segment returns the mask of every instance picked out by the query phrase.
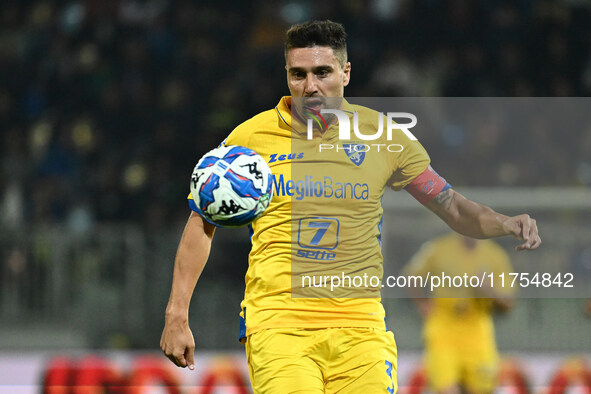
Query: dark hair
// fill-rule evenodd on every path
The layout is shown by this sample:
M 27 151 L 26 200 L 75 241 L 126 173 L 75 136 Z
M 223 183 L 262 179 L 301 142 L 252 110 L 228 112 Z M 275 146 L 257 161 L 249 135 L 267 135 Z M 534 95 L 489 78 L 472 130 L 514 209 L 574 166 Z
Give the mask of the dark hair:
M 346 32 L 342 24 L 326 20 L 322 21 L 311 21 L 291 26 L 286 33 L 285 46 L 285 57 L 290 49 L 297 48 L 304 48 L 318 46 L 326 46 L 331 48 L 343 66 L 347 60 Z

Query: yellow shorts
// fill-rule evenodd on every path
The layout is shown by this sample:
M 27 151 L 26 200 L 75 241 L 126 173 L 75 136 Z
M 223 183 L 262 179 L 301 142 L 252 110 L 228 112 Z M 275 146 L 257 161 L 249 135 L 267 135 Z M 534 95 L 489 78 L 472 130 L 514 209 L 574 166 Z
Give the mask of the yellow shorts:
M 495 349 L 479 348 L 481 349 L 467 348 L 460 348 L 446 344 L 440 343 L 438 344 L 431 344 L 426 347 L 426 369 L 431 389 L 437 391 L 443 390 L 455 386 L 460 385 L 469 391 L 478 393 L 493 392 L 495 386 L 499 360 L 498 354 Z
M 251 382 L 255 394 L 318 393 L 387 393 L 394 394 L 397 389 L 396 373 L 397 365 L 397 350 L 393 334 L 387 331 L 368 328 L 327 328 L 325 329 L 269 329 L 260 331 L 249 336 L 245 344 Z

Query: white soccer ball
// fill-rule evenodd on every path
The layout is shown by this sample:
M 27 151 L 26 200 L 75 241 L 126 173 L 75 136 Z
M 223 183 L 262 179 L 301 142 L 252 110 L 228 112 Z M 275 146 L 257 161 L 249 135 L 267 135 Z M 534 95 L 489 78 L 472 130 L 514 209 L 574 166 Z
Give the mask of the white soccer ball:
M 212 150 L 203 156 L 194 169 L 191 179 L 190 188 L 192 197 L 189 201 L 191 208 L 199 213 L 209 222 L 219 227 L 237 227 L 247 225 L 262 215 L 269 204 L 273 194 L 271 170 L 263 158 L 254 151 L 248 148 L 240 146 L 223 146 Z

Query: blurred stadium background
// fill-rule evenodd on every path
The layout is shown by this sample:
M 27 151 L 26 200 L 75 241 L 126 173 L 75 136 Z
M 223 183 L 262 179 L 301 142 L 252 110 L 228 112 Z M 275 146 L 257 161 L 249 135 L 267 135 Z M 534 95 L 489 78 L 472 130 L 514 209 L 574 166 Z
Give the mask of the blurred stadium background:
M 285 29 L 293 23 L 313 18 L 343 22 L 348 32 L 352 79 L 346 96 L 523 96 L 591 96 L 591 3 L 586 0 L 472 1 L 468 0 L 226 1 L 55 1 L 4 0 L 0 4 L 0 365 L 0 392 L 38 392 L 53 357 L 85 358 L 98 354 L 116 364 L 140 354 L 168 362 L 157 354 L 176 246 L 189 211 L 186 201 L 190 173 L 199 156 L 218 144 L 233 127 L 254 114 L 274 106 L 286 90 L 282 42 Z M 490 134 L 485 130 L 434 130 L 432 134 L 419 136 L 441 173 L 469 196 L 512 214 L 528 208 L 528 197 L 536 201 L 529 211 L 538 218 L 545 243 L 538 253 L 512 257 L 543 267 L 560 266 L 588 276 L 591 271 L 591 126 L 580 130 L 543 128 Z M 563 364 L 576 372 L 591 361 L 591 321 L 585 314 L 585 299 L 520 299 L 512 313 L 497 320 L 500 350 L 536 377 L 529 385 L 549 385 Z M 220 381 L 233 382 L 225 367 L 245 373 L 237 332 L 237 316 L 243 291 L 249 244 L 247 230 L 224 230 L 217 233 L 210 262 L 196 290 L 191 309 L 191 321 L 205 367 L 226 356 L 233 367 L 221 366 Z M 390 192 L 386 202 L 385 258 L 405 260 L 426 240 L 447 230 L 433 216 Z M 411 371 L 420 363 L 420 320 L 409 299 L 386 299 L 388 322 L 398 338 L 401 387 L 410 382 Z M 511 250 L 511 239 L 501 243 Z

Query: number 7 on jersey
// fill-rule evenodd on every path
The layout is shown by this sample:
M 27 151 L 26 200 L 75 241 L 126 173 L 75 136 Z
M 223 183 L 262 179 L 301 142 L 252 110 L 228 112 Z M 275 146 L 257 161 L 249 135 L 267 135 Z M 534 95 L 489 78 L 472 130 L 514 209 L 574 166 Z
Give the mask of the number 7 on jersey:
M 338 239 L 340 223 L 337 218 L 314 217 L 309 218 L 300 219 L 298 225 L 298 238 L 297 242 L 300 247 L 311 249 L 321 249 L 330 250 L 335 249 L 338 244 Z

